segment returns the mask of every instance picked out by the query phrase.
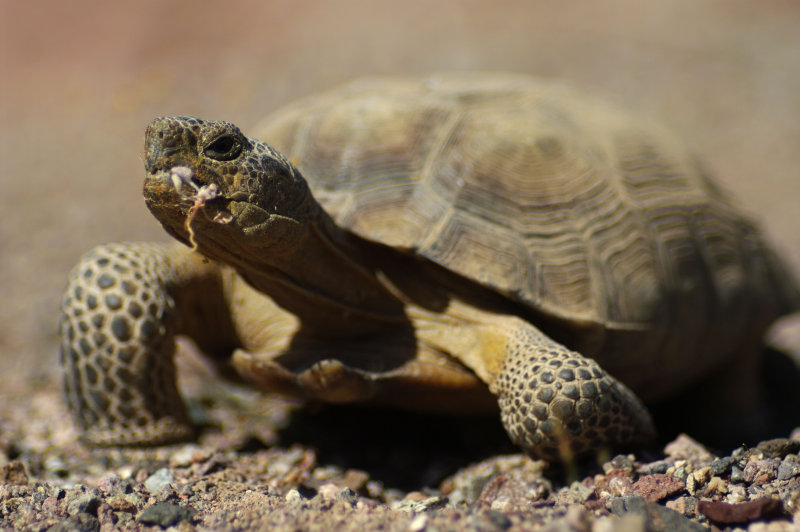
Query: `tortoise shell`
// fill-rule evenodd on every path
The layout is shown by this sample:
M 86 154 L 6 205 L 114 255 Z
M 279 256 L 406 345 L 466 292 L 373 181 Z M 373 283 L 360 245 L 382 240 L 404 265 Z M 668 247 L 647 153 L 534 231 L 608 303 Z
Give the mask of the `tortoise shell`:
M 773 285 L 773 260 L 752 223 L 740 214 L 682 143 L 662 128 L 597 101 L 559 83 L 505 74 L 451 74 L 416 80 L 384 78 L 365 79 L 291 105 L 270 116 L 256 128 L 257 136 L 275 146 L 299 167 L 320 202 L 337 223 L 363 237 L 418 254 L 552 316 L 625 328 L 648 328 L 681 314 L 676 305 L 713 320 L 745 314 L 743 306 L 766 297 L 768 309 L 780 297 Z

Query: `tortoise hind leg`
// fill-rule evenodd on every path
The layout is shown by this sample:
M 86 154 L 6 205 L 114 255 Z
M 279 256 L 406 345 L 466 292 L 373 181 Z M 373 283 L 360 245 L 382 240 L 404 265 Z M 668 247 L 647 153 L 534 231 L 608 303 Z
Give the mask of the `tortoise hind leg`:
M 91 445 L 143 445 L 165 443 L 189 439 L 194 432 L 177 389 L 173 359 L 176 318 L 175 303 L 169 288 L 174 281 L 175 271 L 165 249 L 148 244 L 110 244 L 98 247 L 86 254 L 71 273 L 63 300 L 60 324 L 62 366 L 68 405 L 84 435 L 84 440 Z
M 655 430 L 649 413 L 633 393 L 601 368 L 596 362 L 551 340 L 532 326 L 524 322 L 514 329 L 506 346 L 502 367 L 492 385 L 493 391 L 497 394 L 503 423 L 512 440 L 532 456 L 549 459 L 564 459 L 604 447 L 647 442 L 655 436 Z

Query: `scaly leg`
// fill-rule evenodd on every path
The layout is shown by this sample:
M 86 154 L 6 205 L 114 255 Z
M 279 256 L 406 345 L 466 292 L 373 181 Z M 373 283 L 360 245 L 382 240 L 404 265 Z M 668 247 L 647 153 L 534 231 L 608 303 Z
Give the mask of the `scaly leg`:
M 498 396 L 503 424 L 514 442 L 532 456 L 550 459 L 563 459 L 607 446 L 643 443 L 653 438 L 655 434 L 653 423 L 647 410 L 632 392 L 606 372 L 595 362 L 553 341 L 529 324 L 522 322 L 509 335 L 502 366 L 491 388 Z
M 91 445 L 145 445 L 160 444 L 190 439 L 194 433 L 177 388 L 173 358 L 179 317 L 176 307 L 176 294 L 196 272 L 190 271 L 192 262 L 184 252 L 184 259 L 175 259 L 176 253 L 171 249 L 148 244 L 131 243 L 100 246 L 86 254 L 71 273 L 62 303 L 62 314 L 60 322 L 61 350 L 60 356 L 68 405 L 84 435 L 84 440 Z

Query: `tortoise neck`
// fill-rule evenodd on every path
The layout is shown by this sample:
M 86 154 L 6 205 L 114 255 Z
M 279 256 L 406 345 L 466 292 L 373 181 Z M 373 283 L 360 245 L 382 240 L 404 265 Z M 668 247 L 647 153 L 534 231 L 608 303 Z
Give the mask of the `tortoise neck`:
M 321 208 L 318 215 L 307 221 L 307 227 L 293 247 L 276 257 L 270 257 L 267 263 L 240 272 L 251 285 L 270 296 L 278 305 L 299 317 L 304 326 L 320 332 L 335 334 L 340 331 L 350 335 L 356 325 L 366 332 L 384 327 L 388 323 L 404 319 L 404 305 L 381 282 L 376 266 L 380 246 L 366 242 L 338 226 Z

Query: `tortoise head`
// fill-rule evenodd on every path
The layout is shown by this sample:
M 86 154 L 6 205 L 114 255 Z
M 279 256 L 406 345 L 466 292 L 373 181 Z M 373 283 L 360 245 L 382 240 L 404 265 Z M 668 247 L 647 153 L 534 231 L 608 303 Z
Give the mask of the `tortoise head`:
M 205 255 L 224 262 L 246 264 L 256 257 L 280 254 L 292 248 L 306 229 L 309 221 L 320 209 L 314 200 L 304 179 L 285 157 L 265 143 L 247 137 L 231 123 L 179 116 L 157 118 L 148 125 L 145 136 L 145 168 L 144 198 L 149 209 L 171 235 L 196 248 Z

